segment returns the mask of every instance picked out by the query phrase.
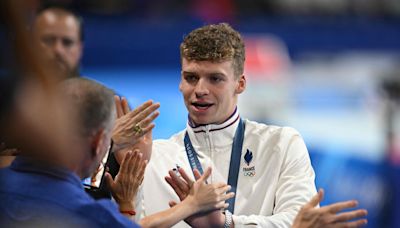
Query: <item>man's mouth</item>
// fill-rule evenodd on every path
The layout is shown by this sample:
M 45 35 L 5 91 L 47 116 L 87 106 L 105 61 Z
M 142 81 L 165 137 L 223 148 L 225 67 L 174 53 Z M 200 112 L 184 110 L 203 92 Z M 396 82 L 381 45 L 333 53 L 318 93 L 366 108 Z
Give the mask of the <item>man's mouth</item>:
M 198 110 L 206 110 L 214 104 L 208 103 L 194 102 L 190 103 Z

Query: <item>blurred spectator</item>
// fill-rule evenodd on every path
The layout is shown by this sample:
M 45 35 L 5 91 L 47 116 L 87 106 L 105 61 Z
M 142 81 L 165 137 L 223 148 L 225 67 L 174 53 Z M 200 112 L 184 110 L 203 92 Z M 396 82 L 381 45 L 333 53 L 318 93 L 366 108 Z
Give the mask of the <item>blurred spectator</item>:
M 0 170 L 0 178 L 3 182 L 0 188 L 0 198 L 3 203 L 0 209 L 0 219 L 2 227 L 28 226 L 54 226 L 61 227 L 114 226 L 133 227 L 132 223 L 120 214 L 116 206 L 109 200 L 96 201 L 83 191 L 80 179 L 89 176 L 98 166 L 101 160 L 108 149 L 115 118 L 113 92 L 103 86 L 92 81 L 79 78 L 63 82 L 61 97 L 66 99 L 69 112 L 77 121 L 76 132 L 70 135 L 74 142 L 75 156 L 70 156 L 73 152 L 63 155 L 68 159 L 59 160 L 46 154 L 24 155 L 18 156 L 10 167 Z M 129 171 L 125 168 L 121 168 L 120 177 L 134 174 L 137 179 L 132 179 L 133 183 L 127 182 L 122 178 L 117 178 L 112 189 L 121 212 L 134 210 L 132 203 L 136 190 L 125 194 L 125 185 L 138 186 L 142 179 L 145 165 L 138 165 L 139 155 L 130 153 L 125 158 L 123 166 L 134 166 Z M 102 216 L 98 217 L 99 212 Z
M 33 24 L 33 30 L 35 43 L 39 45 L 39 52 L 44 54 L 45 58 L 50 63 L 49 65 L 53 64 L 67 77 L 79 76 L 79 66 L 82 55 L 83 43 L 83 26 L 81 18 L 70 11 L 60 8 L 53 8 L 55 7 L 42 10 L 36 17 Z

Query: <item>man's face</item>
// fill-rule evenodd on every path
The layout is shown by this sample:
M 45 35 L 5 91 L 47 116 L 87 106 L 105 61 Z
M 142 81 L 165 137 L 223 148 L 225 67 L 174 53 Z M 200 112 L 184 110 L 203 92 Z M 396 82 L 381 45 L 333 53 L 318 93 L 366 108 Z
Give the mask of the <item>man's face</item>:
M 40 48 L 45 54 L 46 59 L 48 60 L 58 68 L 67 74 L 72 75 L 77 72 L 78 67 L 82 52 L 82 44 L 80 38 L 79 23 L 74 16 L 67 14 L 57 14 L 51 11 L 48 11 L 41 14 L 36 20 L 34 30 L 35 34 L 35 38 Z
M 237 103 L 237 95 L 241 93 L 245 88 L 245 79 L 243 74 L 238 78 L 235 77 L 231 60 L 221 62 L 201 61 L 189 61 L 183 57 L 182 64 L 181 80 L 179 88 L 183 95 L 185 104 L 189 113 L 190 118 L 197 124 L 219 124 L 225 121 L 233 112 Z

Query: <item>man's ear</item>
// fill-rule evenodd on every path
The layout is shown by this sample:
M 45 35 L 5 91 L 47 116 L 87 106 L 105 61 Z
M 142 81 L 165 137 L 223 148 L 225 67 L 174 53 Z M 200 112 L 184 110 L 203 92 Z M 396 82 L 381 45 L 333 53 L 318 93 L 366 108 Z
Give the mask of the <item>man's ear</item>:
M 99 129 L 101 130 L 97 130 L 95 134 L 94 134 L 92 138 L 91 151 L 92 154 L 91 154 L 93 158 L 99 155 L 102 151 L 102 146 L 106 137 L 105 130 L 103 129 Z
M 238 82 L 236 90 L 235 89 L 236 94 L 240 94 L 245 90 L 246 86 L 246 79 L 244 74 L 240 76 L 239 77 Z

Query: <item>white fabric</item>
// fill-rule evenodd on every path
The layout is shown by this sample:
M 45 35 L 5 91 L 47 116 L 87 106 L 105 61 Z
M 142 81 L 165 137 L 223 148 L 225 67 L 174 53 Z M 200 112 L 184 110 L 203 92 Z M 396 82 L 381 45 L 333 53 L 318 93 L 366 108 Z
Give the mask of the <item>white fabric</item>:
M 285 127 L 267 126 L 267 125 L 245 120 L 245 136 L 239 173 L 234 216 L 233 220 L 236 227 L 290 227 L 298 211 L 316 192 L 314 180 L 315 176 L 305 144 L 297 131 L 291 128 Z M 184 146 L 185 129 L 167 140 L 156 140 L 153 144 L 153 150 L 151 160 L 146 169 L 142 192 L 142 203 L 137 206 L 138 212 L 143 216 L 152 214 L 169 208 L 168 202 L 172 200 L 180 201 L 173 190 L 164 179 L 170 170 L 178 165 L 193 177 Z M 209 182 L 227 182 L 233 138 L 238 124 L 238 116 L 236 112 L 231 118 L 221 125 L 209 125 L 192 128 L 188 123 L 187 128 L 191 140 L 204 170 L 211 165 L 213 169 Z M 252 152 L 253 158 L 249 165 L 243 157 L 248 150 Z M 189 227 L 186 223 L 181 222 L 174 227 Z M 248 176 L 251 171 L 254 166 L 255 176 Z

